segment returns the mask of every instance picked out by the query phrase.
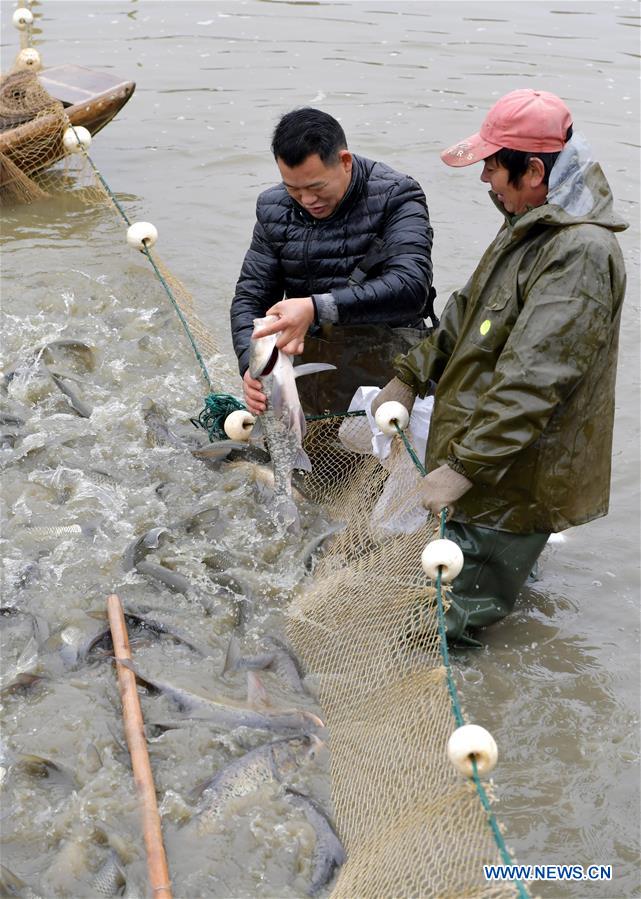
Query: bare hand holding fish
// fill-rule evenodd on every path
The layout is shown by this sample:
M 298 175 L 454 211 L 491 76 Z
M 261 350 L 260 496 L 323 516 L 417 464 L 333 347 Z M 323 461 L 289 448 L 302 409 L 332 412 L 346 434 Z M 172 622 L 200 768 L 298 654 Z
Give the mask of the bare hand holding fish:
M 267 402 L 267 409 L 261 413 L 257 423 L 262 428 L 274 470 L 274 490 L 276 498 L 276 518 L 279 524 L 289 527 L 298 523 L 298 513 L 292 498 L 291 476 L 295 468 L 311 471 L 311 463 L 302 446 L 302 442 L 306 429 L 305 417 L 299 399 L 295 381 L 297 376 L 335 369 L 332 365 L 322 363 L 293 366 L 291 357 L 277 346 L 278 333 L 267 333 L 266 337 L 252 337 L 250 352 L 249 374 L 252 379 L 260 379 Z M 274 326 L 280 319 L 275 316 L 254 320 L 254 335 L 260 334 L 265 326 Z

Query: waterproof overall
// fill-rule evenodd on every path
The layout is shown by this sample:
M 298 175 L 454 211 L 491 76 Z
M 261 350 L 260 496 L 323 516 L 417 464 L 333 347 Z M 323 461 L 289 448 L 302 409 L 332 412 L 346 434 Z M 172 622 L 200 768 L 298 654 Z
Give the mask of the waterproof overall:
M 435 334 L 395 361 L 396 375 L 423 396 L 436 384 L 435 401 L 426 454 L 428 471 L 448 463 L 465 474 L 474 486 L 455 504 L 450 531 L 467 555 L 465 569 L 453 584 L 447 634 L 457 636 L 466 625 L 488 625 L 513 609 L 517 594 L 548 535 L 608 513 L 618 334 L 626 280 L 623 259 L 615 234 L 628 226 L 614 212 L 610 187 L 581 136 L 576 133 L 552 167 L 547 203 L 514 216 L 507 213 L 494 194 L 490 194 L 506 220 L 466 286 L 448 300 Z

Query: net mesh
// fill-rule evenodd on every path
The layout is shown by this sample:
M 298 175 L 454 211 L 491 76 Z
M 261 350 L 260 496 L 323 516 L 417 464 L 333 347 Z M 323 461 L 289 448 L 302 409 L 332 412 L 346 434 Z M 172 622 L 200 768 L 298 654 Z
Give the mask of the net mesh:
M 65 153 L 62 143 L 62 138 L 67 122 L 62 103 L 55 101 L 40 84 L 35 71 L 12 70 L 0 79 L 0 198 L 1 202 L 31 202 L 48 197 L 44 175 L 37 176 L 46 166 L 63 157 Z
M 84 153 L 70 153 L 63 144 L 63 135 L 71 125 L 63 104 L 51 96 L 39 81 L 37 68 L 25 68 L 19 57 L 14 67 L 0 78 L 0 205 L 36 202 L 71 190 L 90 206 L 110 201 Z
M 481 865 L 500 862 L 498 849 L 474 784 L 458 775 L 447 758 L 446 743 L 455 727 L 440 649 L 435 592 L 421 569 L 420 556 L 426 542 L 435 536 L 436 523 L 421 511 L 416 497 L 420 477 L 399 437 L 394 439 L 391 454 L 385 465 L 353 448 L 369 442 L 369 425 L 361 418 L 334 418 L 310 423 L 305 445 L 314 467 L 305 484 L 306 491 L 347 527 L 335 536 L 316 567 L 311 587 L 293 602 L 288 612 L 288 636 L 315 681 L 331 739 L 331 780 L 337 827 L 348 855 L 332 895 L 336 897 L 504 897 L 516 895 L 515 885 L 485 882 Z

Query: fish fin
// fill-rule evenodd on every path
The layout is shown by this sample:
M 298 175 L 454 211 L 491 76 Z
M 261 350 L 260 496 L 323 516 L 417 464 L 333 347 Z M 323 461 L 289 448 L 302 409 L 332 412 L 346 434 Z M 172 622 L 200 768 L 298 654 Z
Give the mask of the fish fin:
M 261 440 L 264 438 L 264 429 L 262 424 L 260 415 L 257 415 L 251 432 L 250 441 L 252 444 Z
M 200 459 L 214 461 L 219 461 L 227 457 L 232 450 L 237 449 L 241 450 L 246 449 L 246 444 L 239 441 L 233 441 L 229 440 L 225 441 L 221 440 L 212 443 L 211 445 L 206 445 L 191 449 L 190 452 L 195 458 Z
M 294 460 L 293 467 L 297 469 L 301 469 L 310 472 L 312 471 L 312 464 L 305 450 L 299 447 Z
M 263 709 L 271 706 L 271 704 L 266 688 L 258 676 L 252 671 L 247 671 L 247 702 L 250 707 L 256 710 Z
M 294 377 L 297 378 L 309 374 L 332 370 L 336 370 L 336 366 L 326 363 L 305 363 L 293 367 Z
M 240 648 L 238 639 L 233 634 L 230 639 L 223 668 L 221 674 L 224 678 L 226 672 L 236 670 L 240 659 Z
M 91 610 L 85 611 L 85 615 L 93 619 L 104 621 L 108 619 L 108 614 L 105 610 L 99 609 Z
M 38 655 L 38 642 L 34 636 L 29 638 L 16 663 L 16 674 L 23 673 L 31 673 L 30 669 L 34 668 Z
M 159 693 L 163 691 L 152 682 L 146 679 L 134 665 L 132 659 L 120 658 L 114 657 L 114 661 L 120 664 L 134 673 L 137 681 L 147 689 L 154 693 Z
M 169 533 L 169 529 L 163 526 L 159 526 L 151 529 L 144 534 L 140 546 L 146 548 L 152 549 L 153 548 L 159 548 L 161 537 L 165 534 Z

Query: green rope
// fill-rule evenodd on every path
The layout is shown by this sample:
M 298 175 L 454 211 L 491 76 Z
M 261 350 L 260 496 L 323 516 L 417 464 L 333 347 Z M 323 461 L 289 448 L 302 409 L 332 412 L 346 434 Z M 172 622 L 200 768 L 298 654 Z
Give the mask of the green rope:
M 160 270 L 149 248 L 144 243 L 141 251 L 146 255 L 176 312 L 188 338 L 210 392 L 205 399 L 205 406 L 196 418 L 189 419 L 195 427 L 201 427 L 207 431 L 210 441 L 217 439 L 228 439 L 224 429 L 225 418 L 232 412 L 246 408 L 239 400 L 229 394 L 217 394 L 213 392 L 213 386 L 206 365 L 186 319 L 169 285 Z M 82 145 L 79 141 L 83 153 L 113 204 L 127 225 L 131 226 L 131 221 L 106 180 Z M 73 124 L 69 123 L 76 137 L 78 136 Z
M 442 572 L 439 566 L 436 581 L 437 607 L 437 620 L 441 655 L 446 672 L 447 685 L 453 716 L 458 727 L 465 726 L 465 720 L 461 709 L 449 659 L 442 588 Z M 502 835 L 485 790 L 478 774 L 476 761 L 472 759 L 473 779 L 480 801 L 487 815 L 487 819 L 504 864 L 512 864 L 513 860 L 506 846 Z M 419 459 L 405 432 L 394 422 L 397 433 L 401 438 L 408 453 L 417 469 L 423 477 L 428 473 Z M 445 525 L 447 517 L 447 509 L 443 509 L 440 518 L 439 536 L 443 539 L 445 532 Z M 520 899 L 528 899 L 528 894 L 520 880 L 514 882 Z M 329 416 L 317 416 L 316 418 L 331 417 Z M 351 415 L 360 413 L 346 413 Z
M 224 421 L 231 412 L 241 410 L 246 408 L 240 401 L 231 395 L 210 393 L 205 400 L 205 407 L 200 413 L 198 417 L 189 419 L 195 427 L 200 427 L 207 431 L 210 441 L 217 439 L 229 439 L 224 429 Z
M 125 211 L 119 202 L 108 184 L 88 153 L 85 147 L 81 144 L 79 139 L 79 145 L 91 167 L 101 183 L 115 207 L 129 227 L 132 224 Z M 76 130 L 73 124 L 69 120 L 69 125 L 72 129 L 77 138 L 78 136 Z
M 426 469 L 418 458 L 404 430 L 401 430 L 397 422 L 393 421 L 398 434 L 401 438 L 404 444 L 406 449 L 413 461 L 420 474 L 424 477 L 427 473 Z
M 176 312 L 186 333 L 210 391 L 214 389 L 205 363 L 183 313 L 169 286 L 160 271 L 148 247 L 144 243 L 141 251 L 147 256 L 157 277 L 162 285 Z M 132 223 L 104 177 L 95 164 L 86 150 L 79 141 L 80 146 L 88 162 L 104 188 L 113 204 L 129 227 Z M 70 123 L 73 133 L 78 137 L 75 127 Z
M 148 247 L 144 244 L 141 251 L 146 255 L 152 265 L 157 276 L 164 288 L 169 298 L 173 305 L 186 333 L 198 362 L 200 366 L 205 380 L 210 390 L 214 390 L 207 368 L 186 320 L 169 286 L 159 270 Z
M 438 625 L 441 655 L 446 672 L 448 690 L 450 697 L 453 715 L 458 727 L 463 726 L 465 722 L 459 702 L 450 664 L 447 644 L 441 580 L 441 567 L 439 567 L 436 582 Z M 480 801 L 487 815 L 487 819 L 504 864 L 509 865 L 513 864 L 513 860 L 505 843 L 488 798 L 478 773 L 476 760 L 472 759 L 473 779 Z M 444 539 L 447 514 L 447 509 L 442 509 L 440 517 L 439 537 Z M 528 894 L 520 880 L 514 881 L 520 899 L 528 899 Z

